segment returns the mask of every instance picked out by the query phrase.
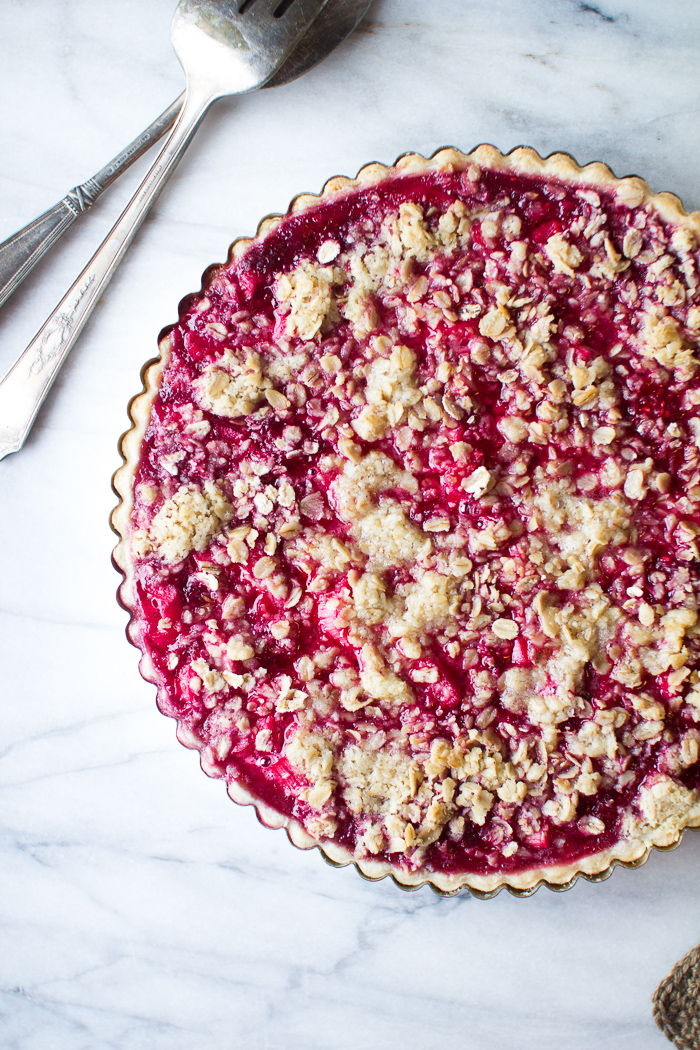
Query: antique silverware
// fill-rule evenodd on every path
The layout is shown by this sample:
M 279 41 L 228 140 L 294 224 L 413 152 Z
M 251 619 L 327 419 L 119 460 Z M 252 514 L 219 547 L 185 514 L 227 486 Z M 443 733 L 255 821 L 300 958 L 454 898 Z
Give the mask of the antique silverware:
M 173 125 L 182 107 L 184 91 L 152 124 L 94 176 L 74 188 L 57 204 L 0 244 L 0 308 L 34 267 L 78 217 L 84 214 L 106 188 L 125 170 L 155 144 Z M 369 6 L 370 0 L 329 0 L 325 6 L 281 67 L 263 87 L 268 88 L 289 83 L 320 62 L 355 28 Z
M 185 92 L 143 132 L 94 176 L 70 190 L 62 200 L 0 244 L 0 307 L 4 303 L 37 263 L 81 214 L 85 213 L 106 188 L 114 182 L 117 177 L 154 145 L 173 125 L 182 107 Z
M 57 373 L 146 214 L 178 162 L 211 104 L 225 95 L 249 92 L 265 84 L 286 60 L 329 0 L 199 0 L 180 0 L 171 28 L 172 43 L 186 74 L 187 85 L 183 109 L 163 149 L 127 207 L 104 242 L 0 385 L 0 458 L 21 448 L 39 409 Z

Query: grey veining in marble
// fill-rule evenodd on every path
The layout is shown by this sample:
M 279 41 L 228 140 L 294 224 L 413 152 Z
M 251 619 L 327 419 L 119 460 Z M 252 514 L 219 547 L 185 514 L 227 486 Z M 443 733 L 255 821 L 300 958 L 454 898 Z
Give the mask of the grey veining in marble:
M 154 706 L 153 690 L 138 679 L 136 654 L 124 639 L 125 616 L 114 600 L 117 576 L 110 565 L 110 480 L 129 401 L 161 327 L 175 318 L 179 298 L 197 287 L 205 265 L 225 257 L 228 243 L 303 190 L 317 191 L 333 173 L 352 174 L 369 159 L 391 162 L 402 152 L 490 141 L 505 151 L 524 142 L 544 153 L 563 148 L 582 162 L 605 159 L 617 174 L 640 173 L 656 188 L 677 191 L 688 207 L 699 207 L 700 3 L 683 0 L 377 0 L 361 30 L 309 76 L 286 87 L 219 104 L 141 232 L 54 388 L 24 451 L 0 462 L 0 1046 L 7 1050 L 437 1050 L 447 1045 L 477 1050 L 591 1050 L 659 1050 L 668 1045 L 651 1019 L 650 993 L 679 957 L 700 940 L 700 835 L 689 835 L 680 848 L 596 886 L 583 882 L 562 896 L 541 890 L 531 899 L 438 899 L 428 889 L 411 894 L 326 867 L 316 852 L 301 853 L 228 801 L 221 785 L 207 779 Z M 42 211 L 130 140 L 180 92 L 183 78 L 168 41 L 173 1 L 7 0 L 0 10 L 0 240 Z M 98 244 L 145 168 L 114 186 L 0 314 L 0 369 L 5 370 Z

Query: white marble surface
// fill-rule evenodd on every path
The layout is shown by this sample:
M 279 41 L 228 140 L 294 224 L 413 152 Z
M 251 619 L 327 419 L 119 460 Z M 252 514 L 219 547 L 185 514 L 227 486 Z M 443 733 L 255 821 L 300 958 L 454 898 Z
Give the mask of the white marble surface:
M 619 870 L 602 886 L 583 882 L 561 896 L 542 889 L 531 899 L 439 899 L 427 889 L 408 895 L 388 883 L 366 884 L 352 870 L 332 871 L 315 852 L 301 853 L 227 800 L 221 784 L 208 780 L 154 707 L 153 688 L 141 682 L 114 595 L 118 579 L 110 564 L 110 483 L 129 400 L 161 326 L 175 318 L 177 303 L 236 235 L 253 231 L 258 219 L 338 172 L 352 174 L 370 158 L 390 162 L 401 152 L 490 141 L 506 150 L 525 141 L 544 153 L 563 148 L 582 161 L 605 158 L 619 175 L 637 171 L 657 189 L 673 189 L 692 207 L 699 207 L 700 3 L 683 0 L 402 0 L 377 0 L 365 28 L 308 77 L 288 87 L 219 104 L 140 234 L 54 389 L 24 450 L 0 462 L 0 1045 L 6 1050 L 394 1050 L 433 1050 L 445 1046 L 518 1050 L 659 1050 L 668 1045 L 651 1020 L 650 993 L 678 958 L 700 940 L 700 835 L 690 835 L 676 852 L 654 855 L 640 871 Z M 0 10 L 0 240 L 96 170 L 178 94 L 183 80 L 168 41 L 173 1 L 5 0 Z M 138 179 L 132 170 L 0 314 L 0 370 L 10 364 L 109 227 Z

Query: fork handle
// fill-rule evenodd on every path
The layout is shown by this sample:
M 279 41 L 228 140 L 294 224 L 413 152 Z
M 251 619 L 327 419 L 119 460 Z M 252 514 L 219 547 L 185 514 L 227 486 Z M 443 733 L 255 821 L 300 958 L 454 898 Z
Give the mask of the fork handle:
M 184 93 L 139 136 L 97 173 L 85 182 L 75 187 L 57 204 L 0 244 L 0 307 L 4 303 L 42 257 L 79 216 L 87 210 L 107 187 L 127 168 L 145 152 L 172 127 L 182 107 Z
M 166 181 L 175 168 L 208 108 L 217 96 L 208 93 L 201 87 L 194 89 L 189 86 L 181 113 L 163 148 L 130 202 L 98 250 L 10 371 L 0 383 L 0 459 L 22 447 L 38 411 L 67 355 L 74 344 L 108 281 Z

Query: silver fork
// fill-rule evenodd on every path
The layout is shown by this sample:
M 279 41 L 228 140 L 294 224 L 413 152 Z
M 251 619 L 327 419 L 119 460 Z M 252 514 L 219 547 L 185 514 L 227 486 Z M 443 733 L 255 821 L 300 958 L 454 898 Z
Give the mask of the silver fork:
M 212 103 L 225 95 L 249 92 L 265 84 L 289 55 L 329 0 L 180 0 L 171 27 L 171 41 L 186 74 L 187 84 L 183 109 L 162 151 L 106 239 L 0 385 L 0 459 L 22 447 L 46 394 L 101 294 L 150 208 L 174 169 Z

